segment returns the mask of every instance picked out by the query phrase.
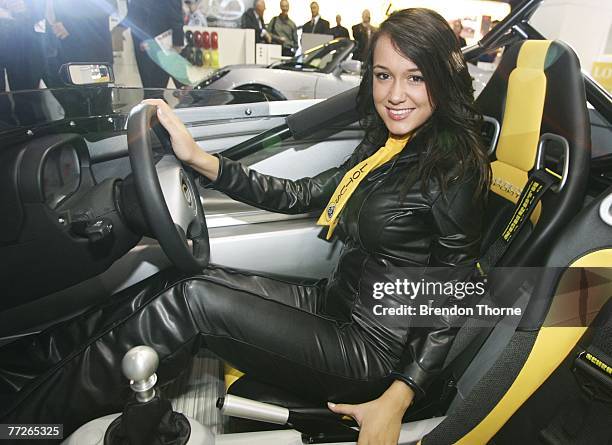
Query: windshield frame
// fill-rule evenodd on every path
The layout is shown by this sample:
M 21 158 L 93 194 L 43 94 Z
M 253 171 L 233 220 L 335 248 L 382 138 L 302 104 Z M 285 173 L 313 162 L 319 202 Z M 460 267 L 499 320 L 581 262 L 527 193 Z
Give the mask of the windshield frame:
M 355 43 L 349 39 L 335 39 L 312 48 L 299 55 L 287 60 L 273 66 L 278 68 L 289 67 L 305 66 L 305 68 L 297 70 L 300 71 L 330 73 L 334 71 L 338 65 L 338 60 L 344 60 L 345 56 L 354 49 Z M 308 66 L 312 60 L 323 55 L 321 58 L 335 50 L 337 54 L 333 55 L 331 61 L 326 64 L 324 68 L 313 66 Z

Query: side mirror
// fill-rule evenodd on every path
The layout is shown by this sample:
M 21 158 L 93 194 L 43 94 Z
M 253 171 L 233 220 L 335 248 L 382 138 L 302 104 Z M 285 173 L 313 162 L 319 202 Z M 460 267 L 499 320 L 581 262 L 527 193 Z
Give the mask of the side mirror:
M 111 65 L 103 64 L 68 63 L 61 66 L 59 72 L 60 77 L 66 85 L 78 86 L 111 84 L 114 83 L 114 78 Z
M 357 60 L 349 59 L 351 60 L 346 60 L 342 62 L 341 61 L 340 67 L 342 71 L 342 72 L 350 74 L 360 75 L 361 73 L 362 66 L 362 62 Z

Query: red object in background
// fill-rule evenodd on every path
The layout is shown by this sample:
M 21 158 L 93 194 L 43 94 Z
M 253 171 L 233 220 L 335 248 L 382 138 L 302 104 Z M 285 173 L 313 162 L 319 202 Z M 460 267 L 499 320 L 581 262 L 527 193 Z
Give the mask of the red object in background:
M 216 32 L 212 32 L 211 37 L 211 45 L 213 50 L 217 50 L 218 48 L 218 33 Z
M 199 31 L 195 31 L 193 35 L 194 39 L 194 43 L 196 47 L 202 47 L 202 41 L 203 37 L 201 32 Z
M 210 49 L 211 45 L 210 33 L 206 31 L 204 31 L 203 34 L 203 48 L 206 49 Z

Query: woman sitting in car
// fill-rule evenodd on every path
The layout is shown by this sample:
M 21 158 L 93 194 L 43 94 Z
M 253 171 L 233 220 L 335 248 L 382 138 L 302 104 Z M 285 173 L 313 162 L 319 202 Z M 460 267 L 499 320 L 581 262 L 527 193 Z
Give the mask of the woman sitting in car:
M 328 279 L 316 282 L 280 280 L 255 273 L 211 266 L 195 277 L 177 277 L 174 271 L 163 272 L 119 294 L 110 303 L 42 334 L 41 342 L 28 347 L 39 348 L 53 339 L 61 343 L 61 374 L 41 376 L 38 386 L 22 401 L 25 412 L 29 403 L 47 423 L 52 410 L 84 420 L 121 409 L 126 391 L 119 372 L 122 355 L 133 345 L 148 344 L 160 353 L 160 380 L 169 380 L 186 366 L 186 360 L 202 345 L 253 378 L 278 386 L 313 401 L 328 401 L 333 411 L 354 416 L 361 426 L 359 444 L 397 443 L 402 417 L 415 398 L 425 397 L 431 380 L 440 372 L 459 325 L 450 317 L 440 317 L 429 326 L 416 327 L 414 318 L 377 316 L 372 309 L 379 301 L 372 292 L 377 283 L 395 282 L 407 267 L 473 267 L 479 254 L 483 208 L 490 177 L 488 161 L 479 138 L 480 115 L 474 110 L 471 79 L 454 33 L 443 17 L 428 9 L 408 9 L 392 14 L 374 35 L 357 99 L 366 136 L 345 163 L 313 177 L 293 181 L 260 174 L 224 157 L 209 155 L 195 143 L 188 130 L 163 100 L 146 101 L 158 107 L 158 119 L 169 132 L 176 157 L 202 175 L 204 182 L 237 200 L 274 212 L 295 213 L 322 211 L 318 222 L 326 228 L 327 237 L 337 236 L 345 243 L 338 264 Z M 397 295 L 385 299 L 385 304 L 399 307 L 409 302 L 408 296 Z M 32 406 L 44 394 L 47 408 Z

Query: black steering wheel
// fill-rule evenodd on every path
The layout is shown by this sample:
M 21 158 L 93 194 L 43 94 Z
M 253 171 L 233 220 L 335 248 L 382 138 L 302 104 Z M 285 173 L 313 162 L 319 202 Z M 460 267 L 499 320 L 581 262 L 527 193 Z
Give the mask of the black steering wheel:
M 127 132 L 129 156 L 137 193 L 143 213 L 151 230 L 167 256 L 179 270 L 189 273 L 197 273 L 207 266 L 209 261 L 209 240 L 205 217 L 199 193 L 192 172 L 185 168 L 173 154 L 170 142 L 170 136 L 157 120 L 156 107 L 148 104 L 139 104 L 131 110 L 127 124 Z M 169 152 L 159 159 L 154 158 L 151 141 L 151 130 L 154 131 L 163 147 Z M 191 247 L 188 240 L 192 241 Z

